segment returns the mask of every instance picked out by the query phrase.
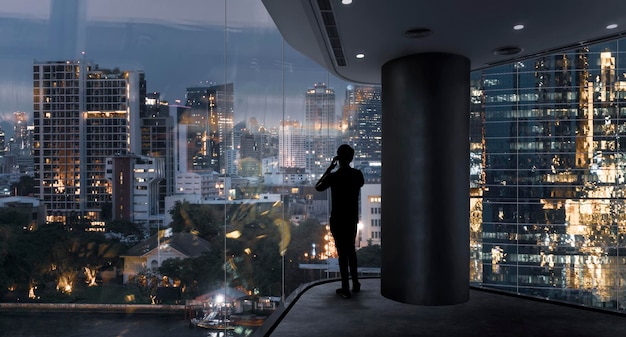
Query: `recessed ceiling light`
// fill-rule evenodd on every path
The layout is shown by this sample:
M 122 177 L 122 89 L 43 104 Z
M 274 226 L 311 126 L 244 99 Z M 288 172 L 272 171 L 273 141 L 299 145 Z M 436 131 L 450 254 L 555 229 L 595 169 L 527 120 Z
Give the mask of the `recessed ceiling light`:
M 359 53 L 354 56 L 358 59 L 363 59 L 365 56 L 365 54 L 361 53 Z
M 618 27 L 618 25 L 616 24 L 610 24 L 606 26 L 606 29 L 614 29 Z
M 524 25 L 522 24 L 518 24 L 512 27 L 514 28 L 512 29 L 516 30 L 520 30 L 524 29 Z
M 342 0 L 342 4 L 347 5 L 351 4 L 352 2 L 352 0 Z

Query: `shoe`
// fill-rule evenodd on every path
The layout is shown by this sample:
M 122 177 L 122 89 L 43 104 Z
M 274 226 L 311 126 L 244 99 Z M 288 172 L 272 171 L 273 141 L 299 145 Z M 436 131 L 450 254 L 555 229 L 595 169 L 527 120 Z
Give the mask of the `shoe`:
M 352 292 L 355 293 L 359 293 L 361 288 L 361 284 L 357 282 L 353 286 Z
M 341 288 L 340 288 L 336 290 L 336 294 L 343 298 L 344 299 L 349 299 L 351 296 L 349 291 L 344 290 Z

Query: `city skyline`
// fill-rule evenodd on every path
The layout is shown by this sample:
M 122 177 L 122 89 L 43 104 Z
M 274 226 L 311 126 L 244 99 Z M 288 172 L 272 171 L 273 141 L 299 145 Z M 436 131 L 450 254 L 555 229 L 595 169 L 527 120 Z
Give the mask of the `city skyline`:
M 131 21 L 125 22 L 108 5 L 106 11 L 98 1 L 86 1 L 85 17 L 77 23 L 85 32 L 72 38 L 76 40 L 73 45 L 67 45 L 68 36 L 61 28 L 74 20 L 63 16 L 76 16 L 78 12 L 72 11 L 62 14 L 53 14 L 53 6 L 59 6 L 57 1 L 42 1 L 49 6 L 33 6 L 38 12 L 31 13 L 17 1 L 9 1 L 8 6 L 0 11 L 0 28 L 14 33 L 1 35 L 0 43 L 3 47 L 0 63 L 7 70 L 0 80 L 0 121 L 8 137 L 12 136 L 10 126 L 13 112 L 24 111 L 32 119 L 32 86 L 30 75 L 33 62 L 56 60 L 88 60 L 99 64 L 105 68 L 118 68 L 131 71 L 144 71 L 149 92 L 160 92 L 163 100 L 173 103 L 179 100 L 184 103 L 186 88 L 214 83 L 234 83 L 239 99 L 234 102 L 235 122 L 246 121 L 253 116 L 265 127 L 277 127 L 282 117 L 304 120 L 304 97 L 306 89 L 318 82 L 324 82 L 341 93 L 348 83 L 331 76 L 314 63 L 284 44 L 279 32 L 272 26 L 268 16 L 258 15 L 266 11 L 259 1 L 228 19 L 229 28 L 225 31 L 223 18 L 199 20 L 172 13 L 171 17 L 157 11 L 159 3 L 126 4 L 134 9 L 126 13 Z M 193 5 L 201 12 L 210 13 L 216 12 L 208 2 L 194 1 Z M 199 41 L 213 41 L 206 44 L 198 44 Z M 285 48 L 284 56 L 277 52 Z M 151 9 L 147 12 L 142 5 Z

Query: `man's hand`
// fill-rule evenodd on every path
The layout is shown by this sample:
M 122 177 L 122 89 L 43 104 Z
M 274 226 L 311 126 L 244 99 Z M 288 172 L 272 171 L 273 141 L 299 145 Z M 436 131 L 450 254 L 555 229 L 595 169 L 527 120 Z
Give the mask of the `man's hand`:
M 330 172 L 337 166 L 337 162 L 338 158 L 336 157 L 334 157 L 326 171 L 326 172 Z

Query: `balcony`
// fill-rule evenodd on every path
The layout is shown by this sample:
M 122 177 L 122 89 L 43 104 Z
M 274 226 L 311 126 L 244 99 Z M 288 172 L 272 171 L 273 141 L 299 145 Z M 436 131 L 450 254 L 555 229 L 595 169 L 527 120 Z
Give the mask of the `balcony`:
M 362 287 L 361 292 L 346 300 L 337 296 L 334 290 L 340 286 L 340 281 L 324 281 L 303 286 L 286 300 L 285 306 L 271 316 L 262 328 L 256 331 L 254 336 L 290 337 L 325 336 L 473 336 L 613 336 L 622 335 L 626 328 L 626 315 L 601 312 L 595 309 L 543 301 L 474 288 L 470 289 L 470 300 L 462 304 L 446 306 L 417 306 L 401 303 L 384 298 L 380 293 L 380 278 L 375 278 L 361 279 Z

